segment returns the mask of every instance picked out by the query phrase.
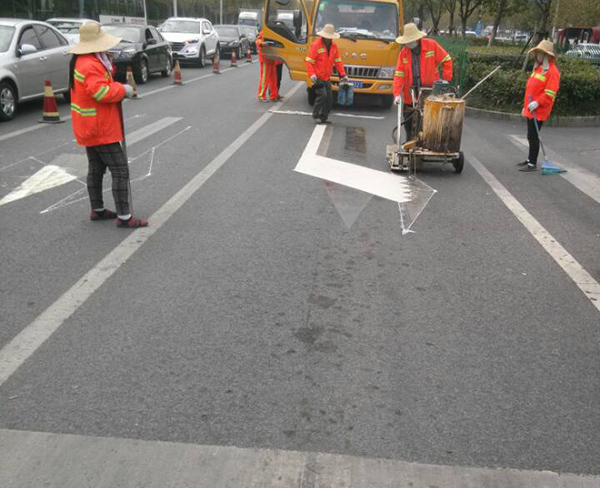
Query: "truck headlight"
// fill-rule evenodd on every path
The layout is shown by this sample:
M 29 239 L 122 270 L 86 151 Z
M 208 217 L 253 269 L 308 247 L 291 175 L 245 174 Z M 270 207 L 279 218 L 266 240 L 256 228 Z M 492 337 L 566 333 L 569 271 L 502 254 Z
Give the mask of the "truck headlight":
M 382 67 L 379 72 L 378 78 L 388 79 L 392 79 L 393 77 L 395 68 L 393 67 Z

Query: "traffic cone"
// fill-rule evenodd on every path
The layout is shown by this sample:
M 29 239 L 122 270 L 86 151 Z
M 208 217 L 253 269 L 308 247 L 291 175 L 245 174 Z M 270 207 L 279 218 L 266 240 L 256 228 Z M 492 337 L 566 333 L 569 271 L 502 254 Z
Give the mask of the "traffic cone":
M 219 64 L 220 66 L 220 56 L 217 52 L 213 58 L 213 74 L 221 74 Z
M 133 67 L 129 66 L 127 68 L 126 76 L 126 80 L 129 85 L 133 88 L 133 94 L 132 98 L 134 99 L 138 99 L 138 94 L 137 85 L 134 78 L 132 68 Z
M 237 67 L 237 61 L 236 52 L 234 51 L 232 51 L 231 56 L 231 67 Z
M 252 63 L 252 55 L 250 47 L 248 47 L 246 53 L 246 63 Z
M 178 59 L 177 61 L 176 59 L 175 64 L 173 79 L 173 84 L 178 85 L 183 85 L 181 69 Z
M 39 123 L 46 123 L 55 124 L 65 122 L 60 119 L 60 115 L 58 111 L 57 105 L 51 83 L 49 80 L 46 80 L 44 84 L 44 93 L 43 116 L 39 121 Z

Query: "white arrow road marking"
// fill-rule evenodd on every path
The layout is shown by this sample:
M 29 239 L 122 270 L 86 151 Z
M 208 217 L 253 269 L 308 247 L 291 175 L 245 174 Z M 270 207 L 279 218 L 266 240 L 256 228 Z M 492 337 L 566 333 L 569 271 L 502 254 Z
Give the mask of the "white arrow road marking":
M 15 190 L 0 200 L 0 206 L 65 184 L 87 174 L 88 161 L 86 156 L 82 154 L 62 154 L 53 160 L 51 164 L 41 169 L 25 181 Z M 181 120 L 183 117 L 164 117 L 127 135 L 127 140 L 128 146 L 135 144 L 157 133 Z

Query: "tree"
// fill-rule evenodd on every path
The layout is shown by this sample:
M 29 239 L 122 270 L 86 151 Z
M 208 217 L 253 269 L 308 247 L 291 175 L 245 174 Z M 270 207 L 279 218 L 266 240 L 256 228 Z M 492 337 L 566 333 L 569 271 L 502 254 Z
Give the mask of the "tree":
M 466 36 L 467 24 L 468 20 L 477 8 L 482 6 L 486 0 L 458 0 L 459 10 L 459 14 L 461 19 L 462 31 L 462 35 L 464 39 Z
M 436 35 L 439 33 L 439 25 L 442 14 L 444 7 L 444 0 L 424 0 L 425 7 L 430 15 L 433 25 L 433 34 Z
M 526 0 L 491 0 L 488 5 L 488 9 L 494 14 L 494 19 L 493 28 L 488 45 L 488 46 L 492 46 L 496 37 L 499 26 L 504 16 L 508 16 L 513 15 L 519 12 L 527 6 Z
M 539 42 L 545 38 L 547 34 L 548 30 L 548 24 L 551 17 L 552 12 L 553 0 L 534 0 L 535 5 L 539 10 L 541 16 L 537 28 L 538 38 L 535 42 Z
M 451 35 L 455 33 L 455 28 L 454 23 L 457 1 L 455 0 L 443 0 L 444 7 L 448 11 L 449 15 L 449 20 L 448 33 Z

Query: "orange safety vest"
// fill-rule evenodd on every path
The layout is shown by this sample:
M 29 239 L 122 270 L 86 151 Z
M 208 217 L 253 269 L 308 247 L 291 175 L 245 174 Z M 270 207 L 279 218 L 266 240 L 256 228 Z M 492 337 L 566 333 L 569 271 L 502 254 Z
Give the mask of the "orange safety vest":
M 447 81 L 451 82 L 453 71 L 452 58 L 436 41 L 429 39 L 421 39 L 421 52 L 420 56 L 421 64 L 421 86 L 426 87 L 432 87 L 435 81 L 440 80 L 439 69 L 442 64 L 442 78 Z M 400 51 L 394 76 L 393 89 L 394 96 L 402 96 L 404 104 L 413 104 L 410 90 L 413 84 L 412 61 L 412 51 L 406 46 Z
M 79 146 L 93 146 L 109 144 L 122 141 L 123 135 L 119 108 L 117 104 L 125 97 L 125 90 L 122 84 L 114 81 L 112 76 L 94 54 L 79 55 L 75 63 L 74 78 L 74 85 L 71 91 L 71 109 L 73 130 Z
M 305 60 L 306 62 L 308 77 L 316 75 L 318 79 L 325 81 L 330 80 L 334 64 L 337 68 L 338 72 L 341 77 L 346 76 L 346 74 L 338 48 L 333 40 L 329 52 L 320 36 L 310 47 L 308 54 Z
M 550 61 L 548 73 L 542 74 L 543 68 L 540 64 L 534 71 L 527 81 L 523 113 L 526 118 L 533 119 L 533 113 L 529 111 L 528 106 L 531 101 L 537 101 L 539 106 L 534 113 L 539 121 L 544 121 L 548 119 L 553 108 L 560 84 L 560 73 L 554 62 Z

